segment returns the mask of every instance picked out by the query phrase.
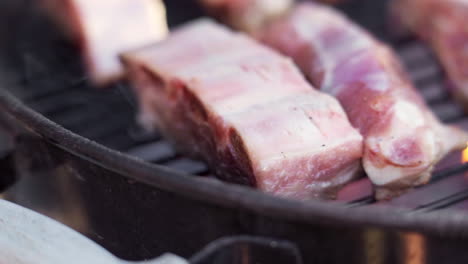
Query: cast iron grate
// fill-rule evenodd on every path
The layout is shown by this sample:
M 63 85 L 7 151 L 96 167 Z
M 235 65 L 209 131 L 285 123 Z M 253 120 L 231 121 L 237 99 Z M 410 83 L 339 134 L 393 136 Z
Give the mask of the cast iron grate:
M 209 176 L 209 171 L 203 163 L 189 159 L 175 152 L 173 148 L 157 134 L 146 133 L 135 122 L 136 104 L 127 84 L 119 83 L 108 89 L 100 90 L 91 86 L 83 73 L 76 47 L 64 40 L 47 19 L 40 15 L 30 5 L 25 5 L 20 16 L 12 19 L 17 28 L 15 38 L 7 49 L 0 74 L 1 83 L 8 87 L 12 87 L 12 92 L 26 102 L 29 106 L 70 130 L 112 148 L 123 151 L 147 161 L 163 165 L 195 175 Z M 460 163 L 460 153 L 453 153 L 437 166 L 433 179 L 430 184 L 416 189 L 387 203 L 375 203 L 371 195 L 371 187 L 368 180 L 362 179 L 348 186 L 340 193 L 339 200 L 348 206 L 396 206 L 409 208 L 415 211 L 429 211 L 447 208 L 468 209 L 468 180 L 464 175 L 468 170 L 468 166 Z M 429 49 L 414 39 L 407 39 L 393 43 L 417 86 L 436 114 L 444 121 L 450 123 L 457 123 L 468 129 L 468 118 L 464 116 L 462 110 L 451 98 L 444 88 L 443 73 Z

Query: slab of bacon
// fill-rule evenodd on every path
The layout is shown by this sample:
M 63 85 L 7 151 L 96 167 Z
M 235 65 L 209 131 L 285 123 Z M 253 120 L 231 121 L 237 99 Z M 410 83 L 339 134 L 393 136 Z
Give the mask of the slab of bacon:
M 468 1 L 464 0 L 395 0 L 392 7 L 393 13 L 399 20 L 399 22 L 418 35 L 430 44 L 439 58 L 452 84 L 453 93 L 468 112 L 468 26 L 465 21 L 468 16 Z
M 376 198 L 385 199 L 400 194 L 412 186 L 423 184 L 429 180 L 434 166 L 443 156 L 454 149 L 466 147 L 467 134 L 453 127 L 442 125 L 428 108 L 407 77 L 395 55 L 388 47 L 378 41 L 338 12 L 318 4 L 305 3 L 298 6 L 287 16 L 270 25 L 264 32 L 262 38 L 267 44 L 292 57 L 312 83 L 324 91 L 337 97 L 346 111 L 351 122 L 364 135 L 364 150 L 363 163 L 365 171 L 376 187 Z
M 167 26 L 165 8 L 162 0 L 40 0 L 41 5 L 52 15 L 64 29 L 69 36 L 79 44 L 83 52 L 84 61 L 87 66 L 92 81 L 100 85 L 106 84 L 123 76 L 123 69 L 118 57 L 120 53 L 138 48 L 152 43 L 165 37 L 168 31 Z
M 156 127 L 182 151 L 207 162 L 214 172 L 221 178 L 232 182 L 254 186 L 266 192 L 286 197 L 304 200 L 314 198 L 332 198 L 339 187 L 353 179 L 360 169 L 360 159 L 362 155 L 362 137 L 351 125 L 337 100 L 312 88 L 289 59 L 239 33 L 235 33 L 209 20 L 198 20 L 175 31 L 166 40 L 149 47 L 125 54 L 123 60 L 129 71 L 129 75 L 139 99 L 141 108 L 141 118 L 146 125 Z

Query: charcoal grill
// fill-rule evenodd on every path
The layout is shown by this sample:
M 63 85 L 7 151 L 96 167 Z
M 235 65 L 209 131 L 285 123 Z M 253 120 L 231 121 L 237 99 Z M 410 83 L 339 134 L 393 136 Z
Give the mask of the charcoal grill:
M 289 252 L 289 256 L 301 256 L 305 263 L 442 263 L 468 263 L 468 166 L 460 163 L 460 153 L 452 154 L 440 163 L 431 182 L 389 202 L 378 203 L 372 199 L 369 181 L 364 179 L 351 184 L 341 192 L 337 202 L 301 202 L 282 199 L 247 188 L 221 182 L 212 177 L 204 164 L 177 154 L 159 135 L 146 133 L 134 123 L 135 103 L 127 84 L 122 82 L 104 90 L 98 90 L 90 85 L 84 73 L 76 48 L 63 38 L 52 23 L 38 12 L 30 0 L 3 0 L 0 4 L 1 33 L 4 40 L 1 44 L 0 92 L 1 180 L 4 198 L 56 219 L 87 236 L 120 258 L 131 260 L 142 260 L 170 252 L 186 257 L 192 256 L 205 245 L 221 237 L 221 242 L 194 256 L 193 263 L 222 263 L 228 259 L 236 263 L 285 263 L 284 257 L 272 258 L 273 253 L 263 248 L 245 246 L 247 241 L 276 243 L 264 237 L 279 239 L 299 248 L 299 252 Z M 354 0 L 340 6 L 350 16 L 396 48 L 421 92 L 437 115 L 446 122 L 457 123 L 468 130 L 468 119 L 445 91 L 443 73 L 428 48 L 410 37 L 396 38 L 387 33 L 385 19 L 386 1 Z M 201 15 L 200 9 L 190 0 L 167 1 L 171 26 Z M 215 251 L 230 244 L 239 243 L 235 250 Z M 223 237 L 245 235 L 235 242 Z

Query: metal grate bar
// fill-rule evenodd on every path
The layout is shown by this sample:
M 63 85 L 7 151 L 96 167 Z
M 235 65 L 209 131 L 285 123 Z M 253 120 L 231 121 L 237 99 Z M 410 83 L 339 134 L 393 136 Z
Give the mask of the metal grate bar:
M 455 193 L 463 192 L 468 190 L 468 180 L 463 173 L 457 175 L 445 178 L 429 185 L 424 186 L 416 189 L 406 194 L 383 204 L 414 209 L 429 207 L 431 205 L 447 199 Z
M 170 167 L 174 169 L 182 171 L 191 174 L 204 174 L 208 172 L 208 168 L 207 167 L 204 163 L 190 159 L 186 158 L 182 158 L 174 160 L 164 163 L 162 164 L 169 167 Z
M 148 131 L 144 129 L 137 124 L 133 124 L 132 126 L 131 124 L 128 130 L 127 129 L 129 137 L 134 143 L 135 141 L 135 146 L 142 145 L 140 144 L 150 143 L 161 139 L 161 135 L 156 131 Z
M 152 162 L 161 162 L 168 161 L 176 156 L 176 153 L 172 146 L 168 143 L 163 141 L 158 141 L 160 142 L 155 142 L 148 144 L 135 147 L 127 151 L 128 154 L 135 156 L 147 161 Z
M 73 130 L 77 130 L 81 127 L 88 127 L 107 119 L 109 115 L 115 115 L 119 116 L 127 114 L 128 116 L 128 111 L 124 111 L 126 110 L 119 107 L 121 103 L 111 103 L 109 104 L 96 106 L 95 108 L 83 107 L 69 111 L 60 112 L 55 114 L 46 114 L 51 118 L 56 121 L 62 124 L 63 126 Z
M 420 211 L 425 212 L 431 211 L 448 208 L 452 205 L 455 205 L 468 199 L 468 190 L 466 190 L 461 192 L 450 195 L 450 196 L 435 202 L 417 208 L 413 211 L 422 212 Z
M 82 89 L 82 87 L 86 81 L 85 77 L 75 81 L 71 81 L 70 85 L 57 85 L 56 82 L 51 85 L 40 85 L 45 88 L 37 89 L 38 84 L 36 80 L 33 84 L 24 90 L 23 99 L 27 102 L 34 102 L 54 95 L 61 94 L 61 96 L 65 96 L 73 89 Z
M 124 132 L 128 128 L 128 124 L 122 123 L 122 116 L 116 115 L 112 115 L 107 118 L 104 122 L 96 123 L 91 127 L 86 127 L 80 128 L 80 134 L 86 137 L 94 139 L 101 139 L 109 137 L 113 134 L 123 130 Z
M 425 86 L 424 85 L 424 89 L 420 89 L 420 91 L 422 95 L 425 99 L 428 104 L 433 105 L 443 101 L 450 100 L 449 94 L 441 88 L 440 89 L 441 85 L 437 83 L 432 83 Z
M 453 209 L 467 211 L 468 209 L 468 199 L 466 199 L 462 201 L 457 201 L 457 203 L 452 203 L 454 204 L 447 205 L 447 209 Z

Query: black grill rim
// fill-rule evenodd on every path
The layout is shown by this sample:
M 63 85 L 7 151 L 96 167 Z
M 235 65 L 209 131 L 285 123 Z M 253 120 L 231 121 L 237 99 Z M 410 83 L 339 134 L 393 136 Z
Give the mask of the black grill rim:
M 260 192 L 253 189 L 213 180 L 196 177 L 162 166 L 156 165 L 108 148 L 95 142 L 80 136 L 64 128 L 31 109 L 6 90 L 0 88 L 0 115 L 9 119 L 13 119 L 17 127 L 26 128 L 56 146 L 84 160 L 112 171 L 126 178 L 158 188 L 192 199 L 215 205 L 233 209 L 244 209 L 259 215 L 290 221 L 308 224 L 336 225 L 358 227 L 373 227 L 421 232 L 429 234 L 453 237 L 468 237 L 468 213 L 456 211 L 416 212 L 405 209 L 389 207 L 348 207 L 342 204 L 330 202 L 312 201 L 303 202 L 284 199 Z

